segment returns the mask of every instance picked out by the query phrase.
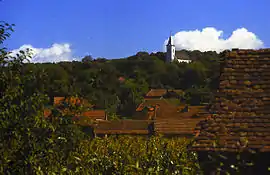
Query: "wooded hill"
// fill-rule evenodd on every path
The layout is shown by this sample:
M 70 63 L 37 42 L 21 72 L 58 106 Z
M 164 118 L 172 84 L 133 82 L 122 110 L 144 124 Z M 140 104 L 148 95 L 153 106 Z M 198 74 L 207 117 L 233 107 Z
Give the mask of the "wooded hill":
M 190 63 L 180 63 L 176 62 L 170 63 L 165 63 L 165 53 L 161 52 L 153 53 L 139 52 L 135 55 L 126 58 L 109 60 L 104 58 L 93 59 L 91 56 L 86 56 L 80 61 L 53 63 L 39 63 L 35 64 L 31 63 L 24 65 L 23 72 L 25 74 L 33 73 L 37 75 L 42 74 L 46 76 L 39 76 L 36 81 L 31 83 L 32 88 L 28 87 L 30 91 L 33 87 L 37 87 L 51 98 L 51 104 L 54 96 L 73 96 L 77 95 L 95 104 L 96 108 L 105 109 L 110 114 L 116 114 L 122 117 L 129 118 L 132 116 L 136 108 L 141 102 L 144 96 L 150 88 L 179 89 L 183 89 L 186 93 L 180 100 L 192 105 L 198 105 L 201 103 L 208 103 L 211 99 L 212 94 L 217 88 L 219 82 L 220 68 L 220 61 L 221 55 L 214 52 L 205 52 L 181 50 L 194 62 Z

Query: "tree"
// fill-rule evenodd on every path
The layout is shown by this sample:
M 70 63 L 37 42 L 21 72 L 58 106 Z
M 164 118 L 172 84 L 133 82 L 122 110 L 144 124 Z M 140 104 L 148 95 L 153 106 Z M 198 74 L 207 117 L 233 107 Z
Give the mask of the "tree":
M 69 166 L 72 159 L 68 156 L 75 149 L 80 139 L 84 136 L 76 125 L 72 124 L 71 116 L 64 116 L 54 111 L 54 118 L 50 121 L 45 119 L 43 115 L 44 106 L 48 103 L 48 96 L 43 93 L 41 88 L 37 86 L 31 86 L 32 83 L 39 84 L 38 79 L 44 78 L 44 72 L 41 71 L 34 74 L 30 72 L 26 73 L 24 61 L 31 56 L 29 54 L 29 49 L 25 51 L 21 51 L 13 57 L 5 48 L 0 48 L 0 59 L 0 143 L 0 174 L 56 174 L 61 174 L 68 169 L 77 168 Z M 0 40 L 1 44 L 10 35 L 9 32 L 12 31 L 11 25 L 7 24 L 0 24 Z
M 156 57 L 164 62 L 166 62 L 166 53 L 164 52 L 158 52 L 156 53 L 151 53 L 150 56 L 156 56 Z
M 93 59 L 91 55 L 88 55 L 82 58 L 82 60 L 83 63 L 91 63 L 89 62 L 93 61 Z
M 133 114 L 137 106 L 142 102 L 144 94 L 146 94 L 148 90 L 148 83 L 146 82 L 144 73 L 139 70 L 134 70 L 134 74 L 133 78 L 126 79 L 124 83 L 120 86 L 119 99 L 120 97 L 121 105 L 118 107 L 120 108 L 119 111 L 120 112 L 122 116 L 129 117 L 131 117 Z
M 107 62 L 107 59 L 105 58 L 99 58 L 95 59 L 95 62 L 99 63 L 103 63 Z
M 25 52 L 21 51 L 15 56 L 11 57 L 4 47 L 1 50 L 1 61 L 0 59 L 1 67 L 0 81 L 1 87 L 0 110 L 0 124 L 1 128 L 0 141 L 2 143 L 0 147 L 1 159 L 1 174 L 5 174 L 9 173 L 14 174 L 21 174 L 33 172 L 35 167 L 33 167 L 32 160 L 35 159 L 35 152 L 40 151 L 40 157 L 43 153 L 43 146 L 46 132 L 51 126 L 41 117 L 43 104 L 46 100 L 47 97 L 32 89 L 32 92 L 24 93 L 27 87 L 25 83 L 35 80 L 35 77 L 30 75 L 23 76 L 22 71 L 23 61 L 29 57 L 29 49 Z M 1 43 L 7 38 L 2 36 L 8 36 L 10 35 L 4 32 L 9 32 L 10 30 L 5 28 L 1 24 L 1 35 L 0 33 Z

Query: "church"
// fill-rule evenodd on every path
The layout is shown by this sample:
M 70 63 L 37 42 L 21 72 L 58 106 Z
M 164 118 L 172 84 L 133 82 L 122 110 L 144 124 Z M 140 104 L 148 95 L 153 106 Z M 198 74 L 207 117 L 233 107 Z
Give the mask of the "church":
M 168 42 L 166 46 L 167 49 L 166 54 L 166 62 L 168 62 L 168 63 L 173 61 L 176 60 L 179 62 L 184 62 L 189 63 L 192 61 L 189 59 L 179 51 L 176 51 L 176 49 L 173 41 L 173 37 L 171 35 L 168 40 Z

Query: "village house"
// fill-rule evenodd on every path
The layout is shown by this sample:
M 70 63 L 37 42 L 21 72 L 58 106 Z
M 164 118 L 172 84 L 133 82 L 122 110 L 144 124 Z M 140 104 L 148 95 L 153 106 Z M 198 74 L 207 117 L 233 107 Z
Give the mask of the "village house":
M 154 134 L 160 134 L 170 136 L 179 136 L 192 137 L 196 133 L 195 129 L 198 122 L 206 117 L 208 113 L 207 110 L 207 106 L 189 106 L 184 104 L 180 104 L 180 96 L 184 94 L 182 90 L 151 89 L 145 96 L 144 101 L 138 106 L 136 110 L 136 114 L 134 115 L 134 119 L 147 120 L 152 120 L 153 124 Z

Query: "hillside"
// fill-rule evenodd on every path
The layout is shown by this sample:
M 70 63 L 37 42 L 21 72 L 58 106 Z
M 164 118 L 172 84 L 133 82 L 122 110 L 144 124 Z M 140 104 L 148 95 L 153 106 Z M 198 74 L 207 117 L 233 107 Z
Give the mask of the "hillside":
M 24 66 L 24 74 L 44 72 L 47 77 L 37 80 L 36 85 L 33 81 L 32 86 L 38 85 L 51 99 L 56 96 L 71 96 L 78 95 L 97 105 L 96 108 L 106 109 L 109 113 L 116 113 L 121 116 L 127 117 L 131 117 L 136 107 L 141 101 L 145 93 L 151 88 L 159 88 L 182 89 L 187 93 L 183 98 L 188 103 L 198 104 L 202 102 L 208 102 L 210 99 L 204 99 L 203 92 L 207 98 L 210 93 L 216 90 L 218 82 L 219 72 L 219 65 L 220 55 L 214 52 L 185 51 L 194 62 L 188 64 L 184 63 L 165 63 L 165 53 L 161 52 L 153 53 L 139 52 L 135 55 L 126 58 L 109 60 L 105 59 L 93 59 L 89 56 L 84 57 L 81 61 L 35 64 L 31 63 Z

